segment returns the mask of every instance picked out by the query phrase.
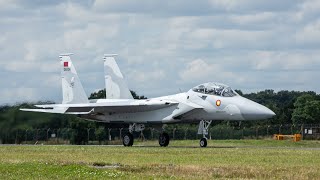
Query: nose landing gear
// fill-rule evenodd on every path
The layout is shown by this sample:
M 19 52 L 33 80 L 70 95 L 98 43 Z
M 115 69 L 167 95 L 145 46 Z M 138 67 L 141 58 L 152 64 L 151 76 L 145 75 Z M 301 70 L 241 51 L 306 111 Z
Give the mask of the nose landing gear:
M 203 136 L 203 138 L 201 138 L 200 143 L 200 147 L 207 147 L 207 140 L 206 135 L 208 135 L 208 129 L 210 125 L 213 122 L 211 121 L 207 121 L 201 120 L 203 121 L 200 121 L 198 130 L 198 134 L 202 134 Z

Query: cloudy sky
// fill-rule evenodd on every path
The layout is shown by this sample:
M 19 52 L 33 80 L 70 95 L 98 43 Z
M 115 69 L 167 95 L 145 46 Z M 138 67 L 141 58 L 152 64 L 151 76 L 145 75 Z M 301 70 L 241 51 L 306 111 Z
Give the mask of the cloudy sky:
M 61 90 L 59 66 L 59 53 L 74 52 L 73 60 L 87 94 L 104 87 L 102 59 L 104 53 L 118 53 L 118 64 L 127 78 L 130 89 L 149 97 L 178 93 L 180 88 L 183 92 L 203 82 L 214 81 L 222 82 L 245 92 L 255 92 L 266 89 L 283 90 L 311 90 L 320 93 L 320 1 L 316 0 L 303 1 L 299 0 L 236 0 L 219 0 L 197 1 L 173 0 L 168 2 L 151 0 L 118 0 L 114 1 L 94 0 L 89 1 L 13 0 L 0 0 L 0 104 L 28 101 L 47 100 L 61 101 Z

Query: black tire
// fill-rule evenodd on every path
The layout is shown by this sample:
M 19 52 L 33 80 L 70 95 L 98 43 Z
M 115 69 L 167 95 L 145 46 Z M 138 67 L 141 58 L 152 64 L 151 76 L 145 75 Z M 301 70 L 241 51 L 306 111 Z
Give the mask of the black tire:
M 202 138 L 200 141 L 200 147 L 207 147 L 207 139 L 206 138 Z
M 161 147 L 165 147 L 169 145 L 169 143 L 170 139 L 168 134 L 166 133 L 162 133 L 161 135 L 160 133 L 159 140 L 159 144 Z
M 132 146 L 134 141 L 133 135 L 131 133 L 127 133 L 127 134 L 123 136 L 123 145 L 126 146 Z

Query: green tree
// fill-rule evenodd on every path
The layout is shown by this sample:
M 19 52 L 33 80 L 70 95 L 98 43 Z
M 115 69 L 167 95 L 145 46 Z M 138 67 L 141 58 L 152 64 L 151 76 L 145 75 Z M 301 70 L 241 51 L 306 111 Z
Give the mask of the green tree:
M 296 124 L 302 124 L 302 123 L 306 124 L 319 123 L 320 121 L 320 101 L 318 100 L 317 100 L 316 96 L 308 94 L 306 94 L 297 98 L 296 102 L 294 104 L 295 109 L 294 110 L 292 114 L 292 121 Z
M 241 96 L 243 96 L 243 92 L 241 90 L 235 89 L 235 92 L 239 94 Z
M 101 89 L 103 90 L 99 90 L 98 92 L 93 92 L 89 97 L 89 99 L 105 99 L 106 97 L 106 89 Z M 136 91 L 130 90 L 131 93 L 134 99 L 147 99 L 147 97 L 143 96 L 144 95 L 140 96 L 135 92 Z
M 98 127 L 100 128 L 96 129 L 95 134 L 96 138 L 99 142 L 100 145 L 102 141 L 106 139 L 107 139 L 107 135 L 106 131 L 104 127 Z
M 74 130 L 72 135 L 71 138 L 71 142 L 72 144 L 76 144 L 80 145 L 87 144 L 88 142 L 88 129 L 91 128 L 95 127 L 95 122 L 87 121 L 79 118 L 75 118 L 70 121 L 70 127 Z
M 101 89 L 103 90 L 98 90 L 100 91 L 96 92 L 91 93 L 91 96 L 90 94 L 89 99 L 105 99 L 106 97 L 106 90 L 105 89 Z

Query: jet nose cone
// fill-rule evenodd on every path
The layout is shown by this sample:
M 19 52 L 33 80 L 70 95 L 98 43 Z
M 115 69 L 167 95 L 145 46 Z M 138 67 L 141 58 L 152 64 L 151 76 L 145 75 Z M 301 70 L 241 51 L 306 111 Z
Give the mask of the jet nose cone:
M 259 113 L 262 117 L 265 117 L 265 119 L 271 118 L 275 116 L 276 115 L 273 111 L 268 108 L 264 106 L 263 105 L 263 109 L 262 107 Z
M 266 107 L 262 105 L 249 100 L 246 100 L 245 105 L 244 103 L 244 108 L 241 108 L 241 113 L 244 119 L 247 120 L 257 120 L 268 119 L 273 117 L 276 115 L 273 111 Z

